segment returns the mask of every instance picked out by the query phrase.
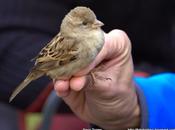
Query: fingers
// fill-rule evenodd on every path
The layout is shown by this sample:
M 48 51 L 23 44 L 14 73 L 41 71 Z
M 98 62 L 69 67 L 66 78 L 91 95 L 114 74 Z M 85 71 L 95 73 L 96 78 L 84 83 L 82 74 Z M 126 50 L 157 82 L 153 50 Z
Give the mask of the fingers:
M 54 87 L 55 90 L 58 96 L 63 97 L 67 96 L 69 93 L 69 89 L 70 91 L 69 86 L 69 81 L 67 80 L 65 81 L 63 80 L 59 80 L 55 82 Z
M 80 77 L 73 77 L 70 81 L 66 80 L 67 81 L 62 80 L 56 81 L 54 86 L 55 90 L 56 91 L 58 96 L 63 97 L 65 97 L 69 95 L 70 91 L 79 91 L 85 86 L 86 82 L 86 76 L 82 76 Z
M 82 76 L 80 77 L 73 77 L 70 81 L 70 88 L 74 91 L 79 91 L 85 86 L 86 80 L 86 76 Z
M 132 48 L 131 47 L 130 41 L 127 35 L 124 31 L 115 29 L 116 30 L 113 30 L 107 34 L 105 38 L 106 38 L 105 43 L 106 41 L 106 48 L 107 54 L 105 58 L 106 59 L 112 59 L 116 57 L 118 57 L 118 55 L 122 55 L 121 54 L 125 52 L 123 51 L 127 51 Z

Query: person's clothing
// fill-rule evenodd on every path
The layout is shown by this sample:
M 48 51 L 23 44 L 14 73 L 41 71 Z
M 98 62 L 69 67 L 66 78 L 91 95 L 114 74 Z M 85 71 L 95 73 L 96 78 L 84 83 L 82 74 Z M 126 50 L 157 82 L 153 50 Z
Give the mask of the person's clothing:
M 11 107 L 10 105 L 4 104 L 0 102 L 0 129 L 3 130 L 22 130 L 20 129 L 19 129 L 19 125 L 18 121 L 20 121 L 19 111 L 18 113 L 17 110 Z
M 137 85 L 137 91 L 141 108 L 141 128 L 175 128 L 175 118 L 174 120 L 175 114 L 175 74 L 171 73 L 164 73 L 166 74 L 161 74 L 145 78 L 137 77 L 135 77 L 135 81 Z
M 38 113 L 27 113 L 14 108 L 7 104 L 0 103 L 0 129 L 3 130 L 71 130 L 83 130 L 83 128 L 88 128 L 89 126 L 89 124 L 88 123 L 83 121 L 77 117 L 73 114 L 64 113 L 60 113 L 54 114 L 54 117 L 49 117 L 49 118 L 46 123 L 43 121 L 43 117 L 47 116 L 47 118 L 49 114 L 45 114 L 37 112 Z M 53 119 L 50 119 L 51 118 Z

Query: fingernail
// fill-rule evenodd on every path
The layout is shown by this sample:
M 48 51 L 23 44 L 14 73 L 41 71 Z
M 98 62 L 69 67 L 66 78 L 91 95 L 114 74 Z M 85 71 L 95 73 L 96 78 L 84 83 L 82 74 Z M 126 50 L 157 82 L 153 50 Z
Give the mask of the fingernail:
M 65 97 L 68 96 L 69 92 L 70 91 L 60 92 L 56 91 L 58 92 L 56 92 L 57 96 L 61 97 Z

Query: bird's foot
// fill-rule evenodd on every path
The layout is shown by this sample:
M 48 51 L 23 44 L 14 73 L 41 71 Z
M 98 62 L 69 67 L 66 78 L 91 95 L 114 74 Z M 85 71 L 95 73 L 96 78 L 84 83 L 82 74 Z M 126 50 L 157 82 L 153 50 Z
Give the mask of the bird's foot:
M 91 72 L 90 74 L 92 78 L 94 84 L 96 79 L 105 81 L 108 80 L 112 80 L 112 79 L 107 77 L 101 76 L 95 73 L 96 72 Z

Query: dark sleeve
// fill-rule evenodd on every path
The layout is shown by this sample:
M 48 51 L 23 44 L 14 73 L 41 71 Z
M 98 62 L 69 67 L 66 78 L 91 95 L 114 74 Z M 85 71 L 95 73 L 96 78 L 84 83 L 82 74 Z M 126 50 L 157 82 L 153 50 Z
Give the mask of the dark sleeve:
M 15 88 L 25 77 L 34 63 L 29 61 L 35 57 L 40 50 L 59 30 L 59 26 L 63 17 L 67 11 L 67 9 L 64 4 L 54 1 L 44 0 L 40 3 L 42 1 L 37 1 L 33 0 L 29 1 L 17 0 L 4 0 L 0 2 L 0 101 L 7 103 L 10 95 Z M 11 104 L 19 108 L 23 109 L 30 105 L 37 97 L 47 85 L 50 81 L 46 78 L 42 78 L 33 82 L 17 96 Z

